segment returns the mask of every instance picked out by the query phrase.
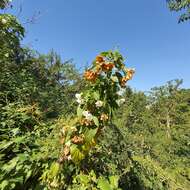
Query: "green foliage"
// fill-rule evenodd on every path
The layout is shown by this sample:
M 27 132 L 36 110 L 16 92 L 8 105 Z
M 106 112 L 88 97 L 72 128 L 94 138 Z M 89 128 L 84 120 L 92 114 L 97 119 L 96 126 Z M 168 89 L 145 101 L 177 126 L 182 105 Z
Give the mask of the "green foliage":
M 0 152 L 1 156 L 0 161 L 1 169 L 0 184 L 2 187 L 2 189 L 13 189 L 17 186 L 19 186 L 28 180 L 31 176 L 35 175 L 37 169 L 34 163 L 31 159 L 31 151 L 34 147 L 34 143 L 36 134 L 32 131 L 38 130 L 37 129 L 40 124 L 38 116 L 39 116 L 38 110 L 33 109 L 32 107 L 17 105 L 13 104 L 9 104 L 3 108 L 1 116 L 0 125 L 0 137 L 1 141 Z
M 4 61 L 7 61 L 11 59 L 13 62 L 13 60 L 17 62 L 19 61 L 20 53 L 20 41 L 24 36 L 24 29 L 21 24 L 17 21 L 16 17 L 13 16 L 8 14 L 0 14 L 0 46 L 1 50 L 0 55 L 0 64 L 2 65 Z
M 179 22 L 183 22 L 189 20 L 190 18 L 190 1 L 188 0 L 167 0 L 167 2 L 171 11 L 183 11 L 184 9 L 184 13 L 180 16 L 179 21 Z
M 132 91 L 129 87 L 123 92 L 124 83 L 132 77 L 133 71 L 125 68 L 123 58 L 118 51 L 112 51 L 104 52 L 93 62 L 92 66 L 84 76 L 85 81 L 70 60 L 63 63 L 59 55 L 52 51 L 45 56 L 27 48 L 21 47 L 21 41 L 24 36 L 24 29 L 14 16 L 7 14 L 0 14 L 0 21 L 0 189 L 9 190 L 13 189 L 56 190 L 66 189 L 73 190 L 117 190 L 121 189 L 140 190 L 187 190 L 190 186 L 189 158 L 190 154 L 189 142 L 190 136 L 190 89 L 180 89 L 181 80 L 170 81 L 163 86 L 154 88 L 148 94 Z M 177 11 L 183 8 L 189 8 L 188 1 L 170 1 L 171 9 Z M 9 1 L 0 0 L 0 8 L 5 9 L 10 5 Z M 113 69 L 113 63 L 116 68 Z
M 189 110 L 190 106 L 189 101 L 189 90 L 180 89 L 179 86 L 182 83 L 178 80 L 168 82 L 165 86 L 154 88 L 148 96 L 146 96 L 142 93 L 129 94 L 126 103 L 119 112 L 114 122 L 117 124 L 120 135 L 120 141 L 128 151 L 128 155 L 131 161 L 127 162 L 129 167 L 126 167 L 126 174 L 121 179 L 121 184 L 123 188 L 136 189 L 188 189 L 189 185 L 188 168 L 189 163 L 188 159 L 189 155 L 189 145 L 188 141 L 189 137 L 189 121 L 190 123 Z M 118 167 L 124 168 L 123 165 L 127 165 L 126 160 L 121 158 L 126 158 L 126 151 L 120 154 Z M 121 150 L 121 145 L 111 142 L 110 147 L 114 148 L 111 153 L 113 154 L 115 150 Z M 169 176 L 164 178 L 165 180 L 164 184 L 159 175 Z M 148 178 L 152 175 L 159 177 L 152 178 Z M 143 172 L 148 172 L 149 166 L 150 168 L 149 174 Z M 168 126 L 167 118 L 170 121 Z M 115 135 L 111 135 L 112 138 Z M 119 151 L 116 152 L 117 155 Z M 153 165 L 148 165 L 150 163 Z
M 159 165 L 158 163 L 157 163 L 149 157 L 148 156 L 144 158 L 138 157 L 133 157 L 133 161 L 134 165 L 132 169 L 133 175 L 135 175 L 138 179 L 141 186 L 145 189 L 159 189 L 157 190 L 166 189 L 176 190 L 179 189 L 188 189 L 188 186 L 185 186 L 179 183 L 179 180 L 173 176 L 169 173 L 165 172 Z
M 118 183 L 119 177 L 117 176 L 111 176 L 107 179 L 103 177 L 99 177 L 98 179 L 94 171 L 92 169 L 88 175 L 86 174 L 81 173 L 74 178 L 73 181 L 73 185 L 67 189 L 78 190 L 86 190 L 90 189 L 95 190 L 121 190 L 118 187 Z

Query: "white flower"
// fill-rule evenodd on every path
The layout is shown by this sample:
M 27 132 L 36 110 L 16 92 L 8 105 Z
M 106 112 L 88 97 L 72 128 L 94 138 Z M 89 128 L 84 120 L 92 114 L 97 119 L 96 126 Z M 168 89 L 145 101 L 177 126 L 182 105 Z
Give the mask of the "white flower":
M 84 103 L 84 99 L 82 99 L 82 93 L 80 94 L 76 93 L 78 94 L 75 94 L 75 96 L 77 100 L 76 99 L 77 103 L 82 104 Z
M 125 89 L 121 89 L 117 92 L 116 93 L 117 95 L 122 96 L 124 95 L 125 91 Z
M 6 24 L 7 22 L 7 20 L 3 18 L 2 21 L 1 19 L 2 24 Z
M 76 100 L 78 104 L 83 104 L 84 102 L 84 100 L 82 99 L 78 99 Z
M 75 97 L 78 99 L 81 99 L 82 98 L 82 94 L 77 93 L 76 95 L 75 93 Z
M 94 104 L 96 104 L 96 108 L 97 106 L 98 108 L 103 106 L 103 102 L 99 100 L 100 101 L 98 101 Z
M 84 111 L 82 112 L 83 116 L 87 117 L 86 116 L 91 112 L 88 111 Z
M 68 141 L 64 144 L 69 147 L 71 146 L 71 142 L 69 141 Z
M 122 99 L 116 100 L 116 101 L 119 106 L 123 104 L 125 101 L 125 99 L 123 97 Z
M 68 160 L 72 160 L 72 158 L 70 154 L 67 158 Z
M 82 112 L 83 116 L 85 116 L 86 119 L 90 121 L 94 118 L 93 117 L 92 114 L 88 111 L 84 111 Z

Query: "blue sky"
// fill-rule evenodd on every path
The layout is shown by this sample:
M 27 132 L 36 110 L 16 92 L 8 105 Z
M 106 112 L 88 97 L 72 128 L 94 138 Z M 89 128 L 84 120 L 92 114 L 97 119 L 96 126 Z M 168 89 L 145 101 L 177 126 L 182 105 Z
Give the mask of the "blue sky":
M 37 50 L 42 53 L 49 52 L 52 48 L 61 55 L 63 60 L 73 58 L 77 68 L 82 68 L 93 59 L 99 52 L 112 49 L 118 47 L 123 55 L 127 57 L 126 66 L 136 68 L 136 73 L 133 80 L 128 83 L 131 87 L 138 90 L 148 90 L 152 87 L 161 85 L 172 79 L 179 78 L 183 78 L 184 82 L 183 86 L 189 88 L 190 84 L 190 21 L 183 24 L 177 24 L 178 14 L 169 12 L 165 0 L 140 0 L 138 1 L 124 0 L 36 0 L 15 0 L 14 4 L 17 13 L 19 5 L 22 5 L 22 12 L 20 16 L 21 21 L 25 23 L 26 19 L 31 17 L 40 10 L 41 14 L 36 20 L 35 24 L 25 24 L 26 30 L 26 36 L 24 43 Z

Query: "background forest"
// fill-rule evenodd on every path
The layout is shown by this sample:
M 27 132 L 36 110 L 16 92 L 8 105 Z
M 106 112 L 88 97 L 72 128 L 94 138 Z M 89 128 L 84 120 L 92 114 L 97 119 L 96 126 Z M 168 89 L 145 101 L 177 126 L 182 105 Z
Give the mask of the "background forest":
M 181 89 L 182 79 L 176 79 L 168 82 L 162 86 L 153 88 L 148 92 L 133 91 L 128 85 L 124 93 L 125 102 L 113 114 L 113 118 L 99 136 L 97 144 L 80 164 L 71 164 L 66 167 L 60 167 L 59 155 L 62 144 L 60 136 L 60 130 L 74 122 L 78 109 L 75 95 L 83 90 L 87 85 L 82 74 L 76 68 L 71 59 L 63 62 L 58 54 L 53 51 L 45 55 L 20 45 L 25 33 L 24 29 L 15 16 L 2 12 L 5 8 L 10 7 L 10 1 L 0 0 L 0 7 L 2 11 L 0 15 L 0 189 L 5 190 L 15 189 L 20 190 L 62 189 L 81 190 L 120 190 L 188 190 L 190 186 L 190 164 L 189 160 L 190 152 L 190 89 Z M 189 19 L 189 1 L 170 1 L 168 6 L 175 11 L 185 8 L 188 12 L 180 17 L 180 22 Z

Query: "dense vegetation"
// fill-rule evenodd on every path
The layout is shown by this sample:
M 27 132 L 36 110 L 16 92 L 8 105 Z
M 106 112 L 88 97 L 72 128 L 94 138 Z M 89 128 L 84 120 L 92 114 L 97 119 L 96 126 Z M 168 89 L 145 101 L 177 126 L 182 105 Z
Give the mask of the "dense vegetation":
M 133 70 L 125 68 L 123 57 L 116 51 L 104 52 L 94 60 L 90 69 L 86 71 L 84 76 L 76 69 L 71 60 L 65 62 L 53 51 L 46 55 L 41 54 L 19 44 L 24 36 L 24 29 L 14 16 L 7 14 L 0 14 L 0 189 L 11 190 L 32 189 L 37 190 L 46 189 L 97 190 L 115 190 L 119 189 L 144 190 L 188 190 L 190 186 L 190 175 L 189 162 L 190 150 L 189 146 L 190 132 L 190 89 L 181 89 L 182 80 L 173 80 L 160 87 L 155 87 L 148 93 L 134 91 L 129 87 L 125 88 L 125 82 L 132 78 Z M 1 0 L 0 5 L 1 10 L 10 5 L 9 1 Z

